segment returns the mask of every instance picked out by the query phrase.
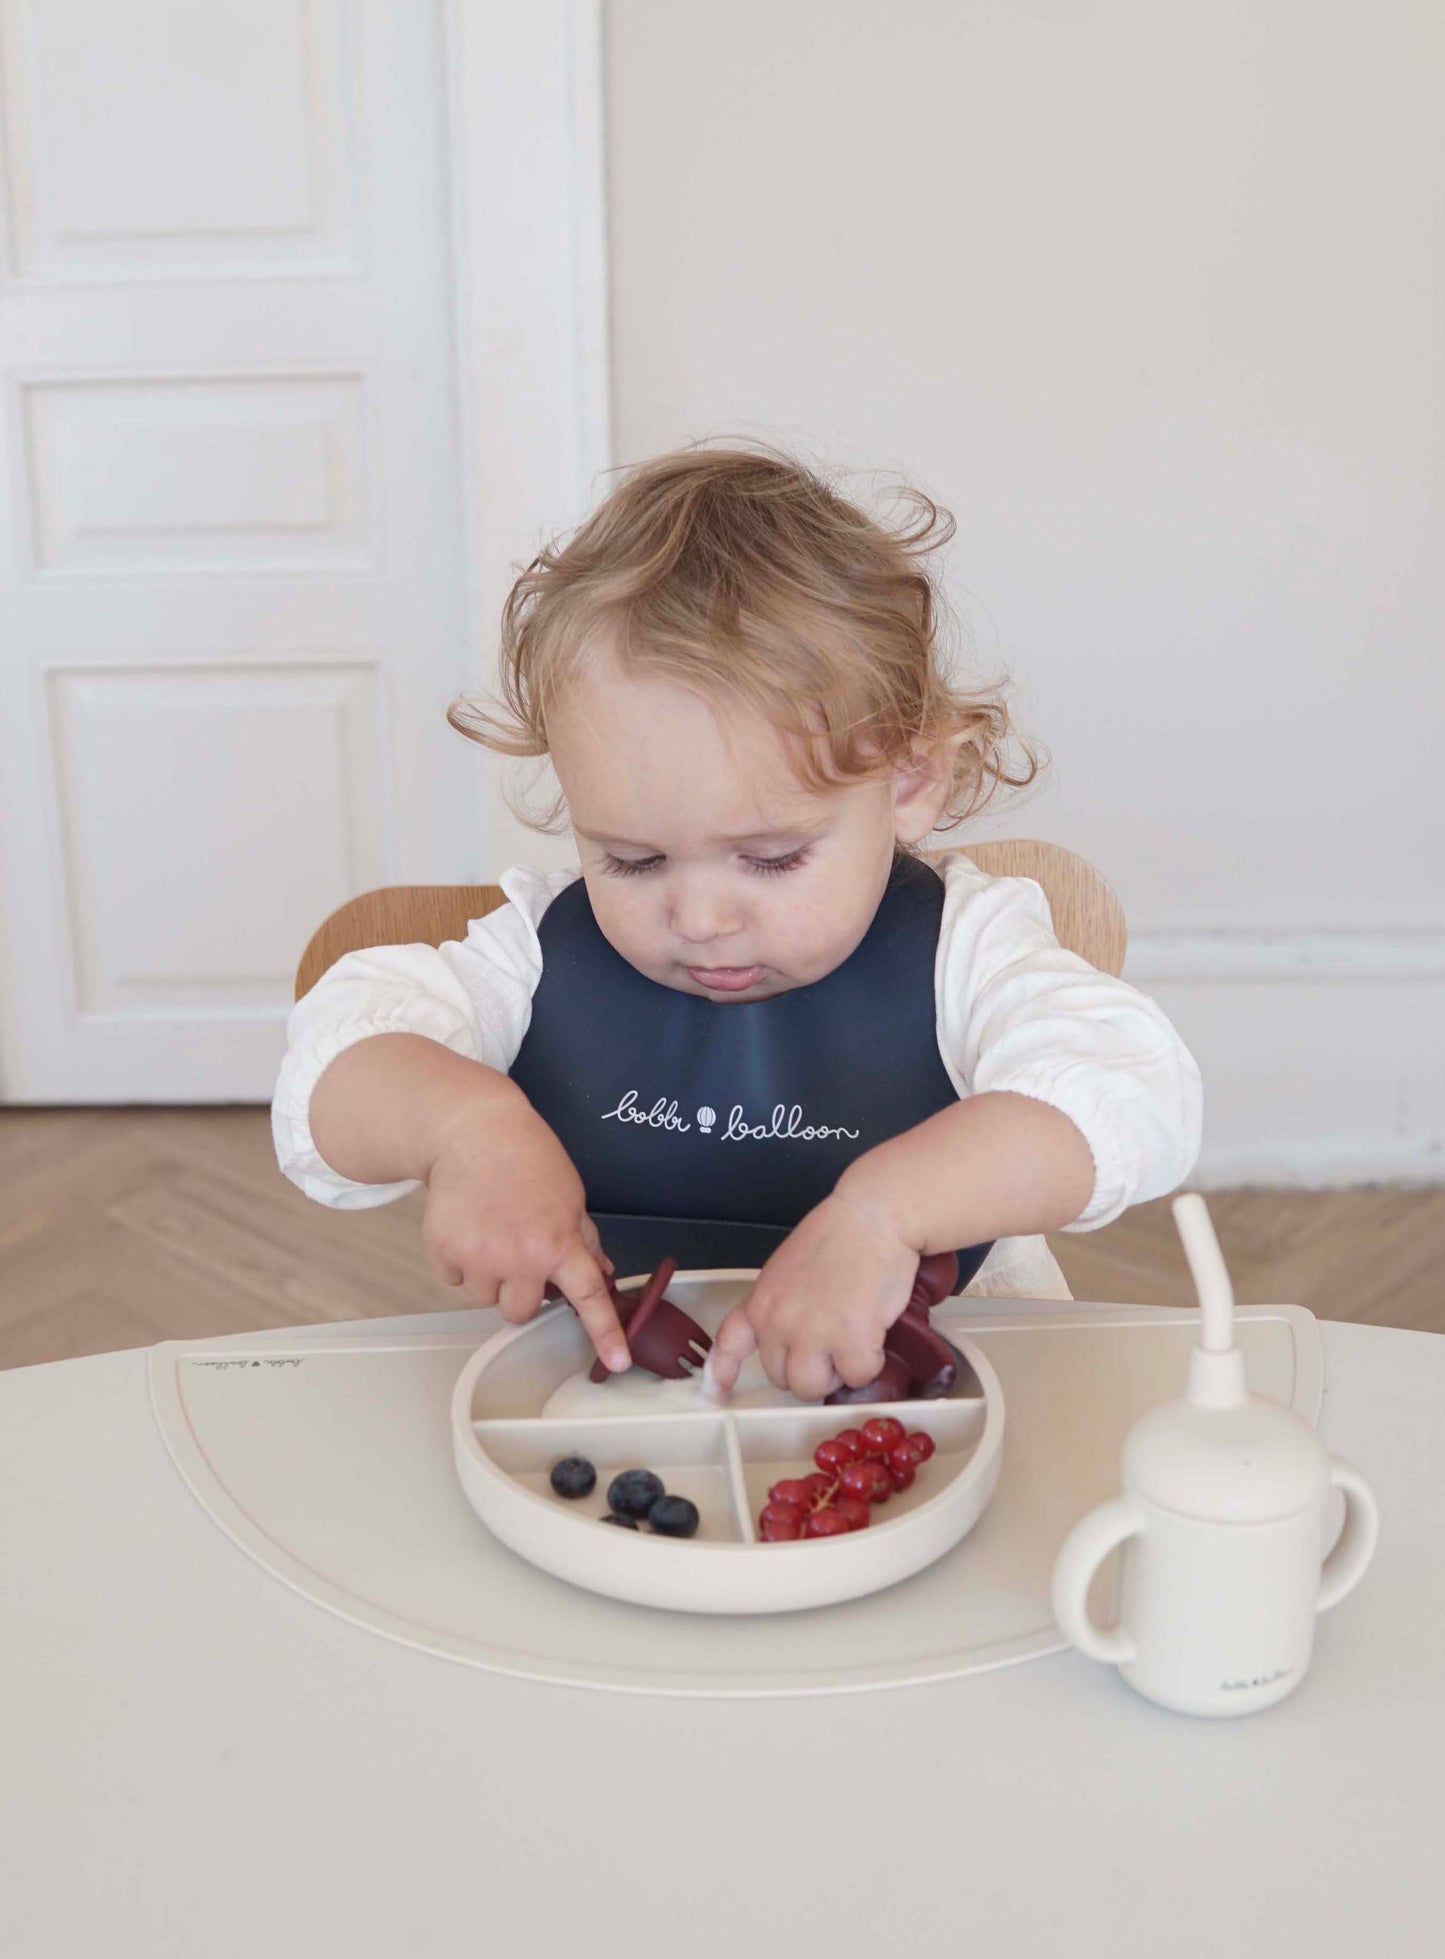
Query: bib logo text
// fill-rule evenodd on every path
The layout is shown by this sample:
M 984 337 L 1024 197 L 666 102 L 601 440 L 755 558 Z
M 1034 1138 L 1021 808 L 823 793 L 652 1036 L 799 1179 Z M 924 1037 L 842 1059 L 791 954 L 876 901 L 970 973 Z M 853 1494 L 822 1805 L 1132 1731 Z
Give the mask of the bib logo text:
M 772 1140 L 818 1141 L 837 1139 L 857 1140 L 861 1132 L 857 1128 L 805 1122 L 802 1105 L 776 1104 L 768 1121 L 750 1123 L 741 1104 L 732 1105 L 725 1124 L 715 1132 L 716 1113 L 706 1106 L 697 1111 L 698 1128 L 703 1135 L 717 1134 L 721 1141 Z M 637 1090 L 627 1090 L 615 1108 L 604 1113 L 601 1119 L 678 1133 L 690 1133 L 695 1125 L 680 1115 L 677 1100 L 659 1096 L 650 1107 L 641 1107 Z

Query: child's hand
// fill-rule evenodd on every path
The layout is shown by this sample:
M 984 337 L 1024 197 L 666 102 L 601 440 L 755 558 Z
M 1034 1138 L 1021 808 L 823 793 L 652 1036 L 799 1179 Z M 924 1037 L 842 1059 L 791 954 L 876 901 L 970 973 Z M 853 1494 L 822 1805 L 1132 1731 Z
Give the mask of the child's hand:
M 612 1270 L 586 1209 L 583 1183 L 555 1134 L 519 1093 L 508 1089 L 465 1104 L 446 1122 L 427 1180 L 429 1192 L 422 1239 L 431 1269 L 444 1283 L 461 1286 L 479 1305 L 496 1305 L 505 1319 L 518 1324 L 535 1316 L 551 1280 L 577 1311 L 600 1356 L 613 1372 L 627 1369 L 631 1359 L 603 1274 Z
M 764 1266 L 752 1290 L 722 1324 L 713 1347 L 714 1376 L 720 1389 L 731 1390 L 745 1357 L 757 1349 L 770 1380 L 804 1400 L 819 1400 L 842 1382 L 851 1387 L 863 1387 L 877 1376 L 884 1363 L 883 1336 L 905 1307 L 917 1273 L 919 1253 L 901 1237 L 879 1207 L 859 1203 L 837 1190 L 804 1218 Z

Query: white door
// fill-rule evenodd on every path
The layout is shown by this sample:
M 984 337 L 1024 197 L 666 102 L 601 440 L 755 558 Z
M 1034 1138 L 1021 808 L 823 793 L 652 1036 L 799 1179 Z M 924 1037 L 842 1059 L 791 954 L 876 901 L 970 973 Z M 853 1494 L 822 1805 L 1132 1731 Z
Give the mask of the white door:
M 476 678 L 466 639 L 448 224 L 447 121 L 439 8 L 415 0 L 0 0 L 5 235 L 0 304 L 0 1038 L 0 1091 L 9 1101 L 250 1100 L 270 1094 L 296 956 L 313 927 L 347 895 L 385 882 L 463 880 L 478 873 L 476 754 L 444 727 L 448 699 Z

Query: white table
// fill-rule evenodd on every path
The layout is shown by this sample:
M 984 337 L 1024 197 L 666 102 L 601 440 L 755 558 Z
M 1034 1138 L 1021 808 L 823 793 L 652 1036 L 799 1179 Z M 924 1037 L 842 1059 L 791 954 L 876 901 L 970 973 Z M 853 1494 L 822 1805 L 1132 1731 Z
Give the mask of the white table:
M 781 1701 L 694 1701 L 550 1688 L 493 1675 L 396 1645 L 322 1611 L 256 1567 L 203 1514 L 164 1452 L 149 1407 L 141 1352 L 0 1374 L 0 1949 L 11 1959 L 221 1959 L 509 1955 L 519 1959 L 728 1959 L 1076 1955 L 1177 1959 L 1306 1954 L 1398 1959 L 1445 1950 L 1439 1875 L 1445 1860 L 1445 1337 L 1327 1324 L 1323 1437 L 1376 1483 L 1385 1524 L 1378 1560 L 1358 1592 L 1322 1622 L 1311 1677 L 1278 1709 L 1234 1723 L 1199 1723 L 1144 1704 L 1110 1673 L 1070 1654 L 925 1688 Z

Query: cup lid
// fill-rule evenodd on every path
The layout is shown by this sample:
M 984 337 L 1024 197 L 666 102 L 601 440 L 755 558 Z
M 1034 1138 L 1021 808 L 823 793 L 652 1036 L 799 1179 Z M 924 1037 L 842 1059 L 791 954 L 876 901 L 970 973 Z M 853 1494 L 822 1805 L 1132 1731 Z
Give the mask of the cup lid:
M 1329 1486 L 1329 1456 L 1318 1436 L 1298 1415 L 1279 1404 L 1253 1395 L 1232 1408 L 1204 1408 L 1182 1399 L 1149 1410 L 1130 1430 L 1123 1448 L 1123 1475 L 1126 1486 L 1155 1505 L 1198 1520 L 1244 1524 L 1280 1519 L 1320 1500 Z

